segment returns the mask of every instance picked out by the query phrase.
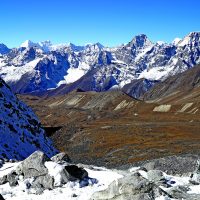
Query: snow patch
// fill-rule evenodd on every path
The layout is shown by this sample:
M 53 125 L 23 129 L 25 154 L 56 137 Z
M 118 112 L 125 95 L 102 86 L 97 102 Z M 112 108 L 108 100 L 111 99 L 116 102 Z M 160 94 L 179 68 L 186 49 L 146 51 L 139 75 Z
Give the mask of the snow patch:
M 10 187 L 8 183 L 3 185 L 0 185 L 0 192 L 6 200 L 17 200 L 21 199 L 26 200 L 39 200 L 37 199 L 44 200 L 58 200 L 62 199 L 73 200 L 73 199 L 80 200 L 89 200 L 93 193 L 97 192 L 98 191 L 104 190 L 114 181 L 118 179 L 123 177 L 123 175 L 122 175 L 116 171 L 109 170 L 105 168 L 93 167 L 93 169 L 91 169 L 85 168 L 88 173 L 89 177 L 94 178 L 98 180 L 97 184 L 90 185 L 86 187 L 80 188 L 78 182 L 69 182 L 63 186 L 62 187 L 58 187 L 52 190 L 45 190 L 43 194 L 39 195 L 33 194 L 31 194 L 29 189 L 26 188 L 26 184 L 27 180 L 23 181 L 20 181 L 18 186 L 14 187 Z M 61 167 L 56 164 L 52 162 L 46 162 L 45 164 L 49 171 L 50 175 L 54 176 L 56 178 L 56 182 L 59 183 L 60 178 L 58 174 L 61 169 Z M 5 168 L 9 167 L 13 166 L 12 170 L 17 164 L 5 164 Z M 6 174 L 5 172 L 4 175 Z

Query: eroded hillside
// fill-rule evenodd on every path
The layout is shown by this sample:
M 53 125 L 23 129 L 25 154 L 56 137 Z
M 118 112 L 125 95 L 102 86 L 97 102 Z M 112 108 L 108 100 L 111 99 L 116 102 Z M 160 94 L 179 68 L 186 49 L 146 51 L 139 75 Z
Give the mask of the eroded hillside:
M 177 104 L 148 103 L 134 99 L 119 91 L 98 93 L 94 92 L 89 92 L 75 91 L 67 95 L 48 98 L 42 98 L 30 96 L 20 96 L 24 101 L 32 107 L 39 117 L 54 142 L 56 147 L 60 150 L 69 152 L 70 157 L 76 162 L 81 162 L 99 165 L 104 165 L 110 167 L 117 167 L 138 161 L 176 154 L 198 152 L 200 148 L 200 137 L 199 133 L 200 127 L 200 104 L 197 102 L 188 102 Z

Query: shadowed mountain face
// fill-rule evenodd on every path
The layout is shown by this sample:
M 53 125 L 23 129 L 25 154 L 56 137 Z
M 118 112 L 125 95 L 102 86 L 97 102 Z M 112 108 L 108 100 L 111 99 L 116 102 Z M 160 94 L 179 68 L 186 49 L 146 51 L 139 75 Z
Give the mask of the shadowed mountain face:
M 0 44 L 0 54 L 5 55 L 3 54 L 7 54 L 11 51 L 10 50 L 6 45 L 2 44 Z
M 50 156 L 54 155 L 57 151 L 53 146 L 51 141 L 46 137 L 44 130 L 41 126 L 41 124 L 31 109 L 25 104 L 18 99 L 11 91 L 11 90 L 1 78 L 0 80 L 0 158 L 7 159 L 14 159 L 21 160 L 25 158 L 35 151 L 39 149 L 43 151 Z
M 110 167 L 119 167 L 123 165 L 127 165 L 139 161 L 171 155 L 185 153 L 198 153 L 200 149 L 200 138 L 199 134 L 200 126 L 200 105 L 197 101 L 191 104 L 187 102 L 178 104 L 146 103 L 135 99 L 119 91 L 102 92 L 98 93 L 94 92 L 86 92 L 80 90 L 64 95 L 42 98 L 30 96 L 20 96 L 26 103 L 30 105 L 37 114 L 45 127 L 52 131 L 50 134 L 55 145 L 59 150 L 68 152 L 73 161 Z
M 147 100 L 157 102 L 167 102 L 180 103 L 199 102 L 200 100 L 200 65 L 197 65 L 197 66 L 181 74 L 170 77 L 163 82 L 156 84 L 151 90 L 144 94 L 144 99 Z
M 0 56 L 0 76 L 10 85 L 14 92 L 21 93 L 33 93 L 40 95 L 47 92 L 47 95 L 62 94 L 70 92 L 77 88 L 87 91 L 95 91 L 100 92 L 119 88 L 120 89 L 129 84 L 126 88 L 131 96 L 138 97 L 148 90 L 158 81 L 162 81 L 171 76 L 185 71 L 200 63 L 200 33 L 196 32 L 192 32 L 177 43 L 168 44 L 164 43 L 152 43 L 146 35 L 142 34 L 135 37 L 128 44 L 119 46 L 114 48 L 108 48 L 104 47 L 98 43 L 91 45 L 87 45 L 83 47 L 79 47 L 72 44 L 66 45 L 53 45 L 49 42 L 35 43 L 28 41 L 22 44 L 20 48 L 12 49 Z M 55 92 L 51 91 L 56 88 Z
M 129 95 L 130 96 L 134 97 L 138 99 L 142 99 L 142 96 L 151 88 L 156 84 L 160 82 L 158 81 L 152 81 L 145 79 L 137 79 L 139 80 L 134 80 L 130 83 L 125 85 L 122 89 L 122 91 Z

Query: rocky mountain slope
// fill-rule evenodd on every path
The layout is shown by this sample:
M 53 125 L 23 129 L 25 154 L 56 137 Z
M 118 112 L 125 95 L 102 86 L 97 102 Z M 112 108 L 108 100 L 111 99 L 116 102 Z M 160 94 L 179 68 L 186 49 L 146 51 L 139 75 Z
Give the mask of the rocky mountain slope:
M 200 99 L 200 65 L 198 65 L 190 69 L 183 73 L 168 78 L 164 81 L 160 83 L 157 84 L 147 92 L 144 95 L 143 99 L 145 100 L 157 102 L 169 102 L 178 104 L 183 103 L 198 103 Z
M 192 104 L 189 102 L 177 104 L 169 103 L 170 104 L 154 103 L 148 103 L 134 99 L 120 91 L 94 92 L 85 92 L 78 90 L 64 95 L 45 97 L 40 97 L 21 95 L 19 97 L 33 108 L 40 119 L 48 134 L 54 142 L 55 146 L 61 151 L 69 152 L 71 157 L 74 162 L 81 162 L 89 164 L 94 164 L 98 166 L 115 167 L 120 167 L 123 165 L 129 165 L 138 161 L 162 157 L 170 155 L 186 153 L 198 153 L 200 148 L 200 139 L 199 135 L 200 125 L 200 105 L 197 101 Z M 191 147 L 188 150 L 188 145 Z
M 38 149 L 43 150 L 46 154 L 50 156 L 54 155 L 58 151 L 52 146 L 52 142 L 46 137 L 44 130 L 41 126 L 41 124 L 31 109 L 21 101 L 17 99 L 17 98 L 11 91 L 11 90 L 1 78 L 0 81 L 0 158 L 11 159 L 15 159 L 20 160 L 25 158 Z
M 163 81 L 168 77 L 185 71 L 194 66 L 200 62 L 200 33 L 196 32 L 192 32 L 180 41 L 169 44 L 161 42 L 153 43 L 143 34 L 135 37 L 127 44 L 112 48 L 104 47 L 99 43 L 82 46 L 76 46 L 72 44 L 60 45 L 53 45 L 48 41 L 40 43 L 34 43 L 30 41 L 24 42 L 20 48 L 15 48 L 0 57 L 0 76 L 10 85 L 14 92 L 20 93 L 43 92 L 53 88 L 59 88 L 58 90 L 69 92 L 77 88 L 85 90 L 100 91 L 106 91 L 112 89 L 121 88 L 125 85 L 130 83 L 138 79 L 145 79 L 145 82 L 139 81 L 142 92 L 134 90 L 135 85 L 129 85 L 129 90 L 136 91 L 130 93 L 135 97 L 142 95 L 143 91 L 147 91 L 156 81 Z M 149 84 L 144 83 L 147 81 Z

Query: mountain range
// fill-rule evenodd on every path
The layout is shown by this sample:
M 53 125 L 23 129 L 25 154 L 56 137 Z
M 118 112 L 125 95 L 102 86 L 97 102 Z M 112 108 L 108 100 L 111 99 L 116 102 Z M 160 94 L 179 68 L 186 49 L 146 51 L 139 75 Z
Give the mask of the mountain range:
M 75 89 L 80 89 L 84 91 L 103 91 L 123 89 L 123 91 L 134 97 L 139 98 L 154 85 L 167 79 L 167 78 L 185 71 L 200 63 L 200 32 L 192 32 L 182 39 L 175 39 L 172 43 L 158 42 L 154 43 L 150 41 L 146 35 L 142 34 L 134 37 L 128 44 L 124 44 L 120 46 L 111 48 L 105 47 L 99 43 L 82 46 L 77 46 L 73 44 L 68 44 L 52 45 L 50 41 L 35 43 L 28 40 L 23 43 L 20 47 L 10 49 L 1 43 L 0 48 L 0 75 L 12 89 L 16 93 L 32 93 L 41 94 L 48 93 L 52 95 L 68 93 Z

